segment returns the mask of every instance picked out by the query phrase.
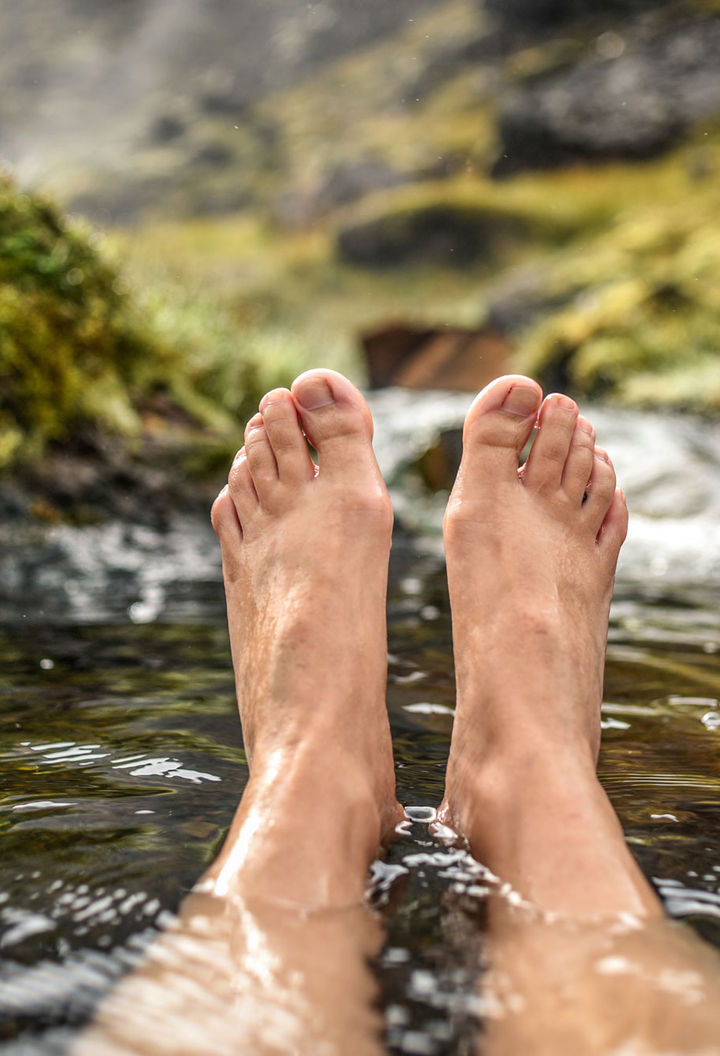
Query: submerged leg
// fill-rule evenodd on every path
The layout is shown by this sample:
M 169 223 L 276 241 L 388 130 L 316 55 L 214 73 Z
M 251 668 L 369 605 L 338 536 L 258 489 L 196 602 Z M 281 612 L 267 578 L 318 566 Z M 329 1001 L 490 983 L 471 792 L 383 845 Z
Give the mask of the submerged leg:
M 377 1025 L 366 959 L 380 943 L 380 927 L 362 904 L 369 864 L 403 815 L 397 802 L 385 694 L 386 645 L 385 598 L 393 512 L 372 451 L 372 421 L 362 395 L 344 378 L 330 371 L 311 371 L 298 378 L 291 389 L 269 392 L 246 429 L 245 445 L 234 460 L 228 482 L 213 506 L 212 520 L 221 544 L 232 654 L 250 778 L 223 850 L 180 912 L 178 923 L 152 948 L 144 967 L 124 981 L 100 1010 L 97 1026 L 86 1037 L 80 1052 L 265 1053 L 344 1053 L 350 1036 L 358 1053 L 377 1052 Z M 306 436 L 317 452 L 318 466 L 312 460 Z
M 596 776 L 606 637 L 615 566 L 627 527 L 627 509 L 608 456 L 596 447 L 594 431 L 569 398 L 552 394 L 540 407 L 541 391 L 533 381 L 517 376 L 496 380 L 477 397 L 466 422 L 462 463 L 446 514 L 445 537 L 452 612 L 458 698 L 441 820 L 468 840 L 473 854 L 528 901 L 531 908 L 513 913 L 500 898 L 491 907 L 491 971 L 488 981 L 503 1015 L 489 1030 L 488 1051 L 535 1053 L 610 1053 L 620 1044 L 689 1045 L 676 1051 L 696 1051 L 720 1034 L 720 1018 L 707 999 L 720 980 L 715 955 L 663 919 L 661 906 L 628 850 L 617 818 Z M 537 421 L 539 428 L 526 464 L 518 473 L 518 459 Z M 694 983 L 688 992 L 683 986 L 683 974 Z

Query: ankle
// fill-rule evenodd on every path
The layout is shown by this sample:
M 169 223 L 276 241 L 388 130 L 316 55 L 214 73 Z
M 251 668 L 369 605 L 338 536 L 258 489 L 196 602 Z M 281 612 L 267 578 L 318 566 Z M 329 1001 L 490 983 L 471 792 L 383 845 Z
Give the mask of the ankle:
M 373 786 L 372 775 L 354 756 L 341 750 L 313 745 L 299 744 L 289 751 L 277 751 L 268 758 L 254 761 L 250 780 L 243 798 L 253 805 L 262 804 L 267 807 L 275 829 L 296 833 L 313 830 L 333 834 L 333 839 L 342 844 L 348 834 L 365 850 L 371 860 L 380 844 L 382 804 Z
M 485 752 L 472 758 L 466 752 L 459 762 L 448 766 L 443 812 L 449 824 L 472 842 L 480 836 L 483 844 L 487 842 L 489 827 L 506 824 L 519 815 L 527 816 L 528 811 L 551 812 L 557 817 L 576 804 L 596 795 L 599 787 L 593 750 L 586 743 L 560 746 L 557 741 L 547 744 L 540 737 L 532 742 L 502 744 L 487 742 Z

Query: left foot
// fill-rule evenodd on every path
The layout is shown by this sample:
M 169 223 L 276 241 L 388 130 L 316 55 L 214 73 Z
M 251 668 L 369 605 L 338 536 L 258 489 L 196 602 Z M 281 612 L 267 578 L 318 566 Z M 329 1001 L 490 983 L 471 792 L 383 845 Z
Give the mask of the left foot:
M 218 866 L 236 872 L 242 863 L 244 886 L 252 886 L 252 862 L 262 889 L 296 901 L 349 902 L 362 892 L 366 870 L 379 845 L 403 815 L 395 797 L 394 769 L 385 697 L 387 645 L 385 623 L 387 571 L 392 529 L 392 507 L 372 450 L 372 419 L 363 397 L 348 380 L 332 371 L 314 370 L 300 376 L 290 390 L 278 389 L 265 396 L 246 430 L 245 445 L 233 463 L 228 482 L 213 506 L 212 521 L 221 543 L 231 645 L 244 740 L 252 772 L 237 819 Z M 313 464 L 306 436 L 318 453 L 318 467 Z

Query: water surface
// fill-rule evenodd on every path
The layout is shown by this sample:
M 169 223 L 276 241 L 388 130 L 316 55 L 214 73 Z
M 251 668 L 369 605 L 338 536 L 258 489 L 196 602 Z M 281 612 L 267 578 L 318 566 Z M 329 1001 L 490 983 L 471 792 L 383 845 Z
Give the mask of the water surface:
M 114 977 L 126 969 L 213 858 L 248 778 L 233 692 L 217 552 L 205 526 L 180 524 L 168 540 L 125 527 L 56 531 L 50 539 L 18 541 L 13 577 L 5 578 L 5 621 L 0 632 L 0 670 L 3 857 L 0 863 L 0 1036 L 8 1053 L 59 1052 Z M 638 860 L 671 912 L 720 949 L 720 656 L 718 503 L 720 458 L 712 430 L 701 423 L 601 411 L 600 436 L 617 460 L 635 517 L 611 618 L 600 772 Z M 427 830 L 428 810 L 416 809 L 410 831 L 393 847 L 377 878 L 376 898 L 385 916 L 388 943 L 376 967 L 391 1050 L 406 1053 L 463 1053 L 477 1024 L 482 897 L 477 898 L 478 933 L 471 944 L 457 891 L 477 883 L 465 855 L 436 843 Z M 442 496 L 414 503 L 416 484 L 403 468 L 424 444 L 423 434 L 403 448 L 392 439 L 415 404 L 383 394 L 376 401 L 380 455 L 407 524 L 419 533 L 395 547 L 391 584 L 388 700 L 393 730 L 400 800 L 414 809 L 435 806 L 441 799 L 454 700 L 449 610 L 436 533 Z M 442 396 L 429 406 L 448 425 L 462 414 L 468 399 Z M 49 557 L 33 571 L 28 561 L 39 549 Z M 10 570 L 14 552 L 7 546 L 3 560 Z

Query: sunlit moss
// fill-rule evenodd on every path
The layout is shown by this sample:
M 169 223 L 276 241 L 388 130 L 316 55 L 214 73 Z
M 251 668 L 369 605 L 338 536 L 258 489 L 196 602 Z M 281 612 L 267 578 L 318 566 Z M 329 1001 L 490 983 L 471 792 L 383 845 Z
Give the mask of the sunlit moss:
M 221 387 L 204 362 L 192 361 L 171 329 L 163 330 L 161 307 L 143 311 L 128 293 L 118 271 L 109 263 L 93 232 L 67 221 L 49 201 L 17 190 L 7 176 L 0 180 L 0 468 L 38 459 L 51 444 L 91 444 L 97 436 L 111 434 L 130 444 L 140 436 L 147 403 L 160 394 L 198 426 L 222 426 L 224 420 L 216 390 Z
M 0 421 L 3 437 L 0 464 L 6 464 L 15 457 L 39 455 L 50 441 L 65 441 L 90 424 L 132 436 L 139 429 L 139 420 L 131 398 L 132 387 L 145 381 L 150 340 L 121 290 L 115 272 L 106 265 L 87 231 L 67 224 L 50 203 L 16 190 L 8 178 L 0 178 Z
M 638 197 L 631 207 L 627 202 L 608 229 L 545 262 L 543 281 L 546 296 L 563 304 L 531 325 L 521 343 L 520 367 L 581 394 L 610 397 L 630 403 L 659 404 L 720 410 L 720 385 L 707 383 L 714 371 L 720 376 L 720 295 L 716 278 L 720 271 L 720 196 L 714 178 L 697 179 L 677 162 L 688 157 L 688 151 L 681 151 L 676 159 L 644 167 L 643 174 L 653 190 L 664 181 L 650 182 L 651 173 L 674 174 L 678 184 L 672 197 L 654 193 L 651 199 Z

